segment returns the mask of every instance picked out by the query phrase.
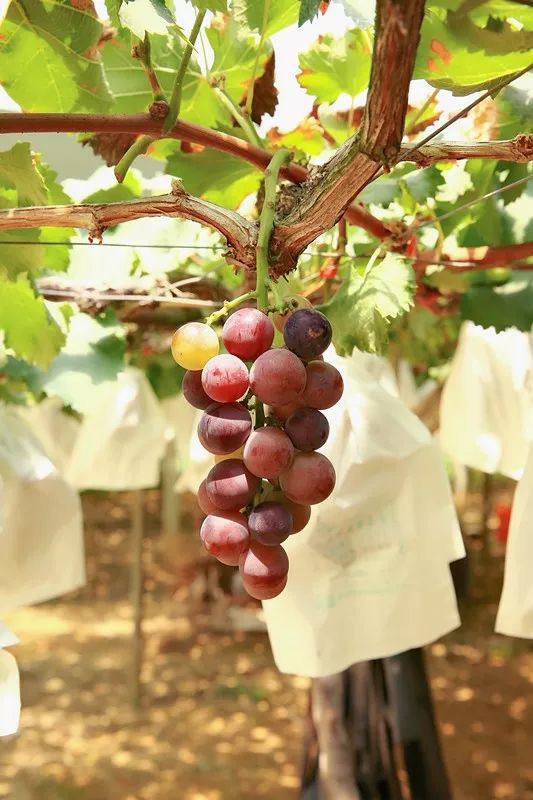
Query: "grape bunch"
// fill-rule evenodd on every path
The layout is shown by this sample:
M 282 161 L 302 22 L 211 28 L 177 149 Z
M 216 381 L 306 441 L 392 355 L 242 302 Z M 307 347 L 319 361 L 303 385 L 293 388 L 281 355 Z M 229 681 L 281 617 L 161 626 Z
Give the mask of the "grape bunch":
M 270 599 L 281 593 L 287 582 L 289 562 L 282 544 L 289 536 L 303 530 L 310 518 L 312 505 L 325 501 L 335 486 L 335 470 L 327 457 L 316 451 L 326 443 L 329 432 L 328 420 L 322 412 L 337 403 L 343 392 L 342 376 L 334 366 L 325 362 L 322 355 L 331 342 L 332 331 L 328 319 L 303 298 L 293 297 L 272 318 L 256 308 L 242 308 L 234 312 L 223 325 L 222 338 L 226 352 L 221 354 L 218 335 L 208 324 L 195 322 L 187 323 L 175 332 L 171 345 L 174 358 L 186 370 L 182 387 L 184 396 L 192 406 L 203 411 L 198 427 L 198 436 L 204 448 L 214 455 L 214 465 L 198 488 L 198 503 L 205 516 L 200 533 L 205 548 L 224 564 L 238 566 L 245 589 L 254 599 Z M 284 347 L 272 347 L 276 329 L 283 334 Z

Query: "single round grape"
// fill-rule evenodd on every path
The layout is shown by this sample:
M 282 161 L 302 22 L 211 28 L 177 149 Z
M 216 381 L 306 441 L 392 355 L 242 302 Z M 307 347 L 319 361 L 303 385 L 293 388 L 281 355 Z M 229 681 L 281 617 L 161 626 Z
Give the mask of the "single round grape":
M 323 446 L 327 440 L 329 433 L 329 423 L 326 417 L 320 411 L 306 406 L 295 411 L 287 420 L 284 427 L 286 432 L 295 448 L 300 451 L 307 452 L 316 450 Z
M 295 353 L 298 357 L 308 361 L 323 353 L 331 343 L 332 335 L 331 324 L 325 315 L 315 309 L 305 309 L 296 310 L 288 319 L 283 332 L 284 340 L 289 350 Z
M 183 377 L 182 388 L 183 395 L 190 405 L 198 409 L 204 410 L 212 404 L 213 400 L 205 392 L 202 385 L 202 370 L 193 371 L 188 369 Z
M 238 459 L 242 460 L 243 456 L 243 452 L 244 448 L 242 447 L 229 453 L 221 454 L 215 454 L 215 464 L 225 460 L 232 459 Z
M 279 428 L 267 427 L 258 429 L 251 433 L 244 447 L 243 458 L 245 465 L 254 475 L 264 478 L 273 479 L 277 477 L 289 467 L 294 457 L 294 448 L 288 435 Z
M 306 386 L 302 398 L 305 405 L 313 408 L 323 410 L 328 409 L 335 405 L 340 399 L 343 393 L 343 381 L 342 376 L 338 370 L 332 365 L 326 362 L 316 361 L 312 361 L 306 366 L 307 380 Z
M 261 600 L 273 598 L 281 593 L 285 587 L 287 579 L 289 566 L 288 556 L 285 551 L 280 545 L 274 546 L 265 546 L 258 542 L 252 541 L 248 550 L 239 557 L 239 569 L 246 591 L 253 597 Z
M 282 501 L 291 514 L 293 519 L 293 524 L 291 532 L 293 534 L 297 533 L 303 530 L 309 522 L 311 515 L 311 505 L 303 505 L 290 500 L 286 497 Z
M 250 413 L 244 406 L 238 403 L 226 404 L 212 404 L 202 415 L 198 427 L 198 438 L 205 449 L 214 454 L 224 454 L 233 452 L 243 445 L 252 430 L 252 422 Z
M 207 493 L 206 480 L 204 479 L 200 484 L 198 488 L 197 495 L 197 501 L 200 508 L 203 513 L 207 515 L 220 513 L 221 510 L 217 508 L 214 503 L 211 502 Z
M 253 392 L 260 401 L 274 406 L 294 402 L 304 392 L 306 376 L 306 369 L 298 358 L 288 350 L 282 349 L 274 349 L 261 354 L 250 369 L 250 386 Z
M 287 471 L 280 476 L 280 486 L 285 495 L 294 502 L 306 505 L 313 505 L 324 501 L 331 493 L 335 485 L 336 476 L 333 466 L 327 457 L 316 452 L 297 453 L 291 466 Z
M 291 306 L 283 313 L 278 311 L 273 314 L 273 322 L 274 326 L 279 332 L 283 332 L 285 324 L 291 315 L 299 308 L 312 308 L 312 303 L 305 297 L 298 295 L 291 295 L 284 298 L 284 303 Z
M 233 313 L 227 320 L 223 328 L 222 335 L 224 344 L 228 352 L 246 361 L 253 361 L 270 348 L 274 337 L 274 328 L 272 322 L 262 311 L 252 308 L 242 308 Z
M 293 519 L 291 513 L 285 506 L 280 503 L 266 501 L 261 503 L 254 508 L 250 514 L 248 520 L 248 525 L 250 533 L 256 541 L 268 546 L 280 545 L 291 534 L 293 525 Z
M 202 370 L 206 363 L 219 352 L 219 341 L 216 332 L 209 326 L 203 323 L 195 322 L 189 322 L 177 329 L 172 338 L 171 345 L 172 354 L 176 362 L 185 369 L 197 371 Z
M 268 414 L 275 417 L 279 420 L 284 422 L 299 408 L 303 407 L 303 402 L 300 396 L 294 402 L 283 405 L 270 406 L 268 409 Z
M 288 499 L 282 491 L 275 490 L 267 495 L 268 501 L 279 503 L 285 506 L 292 516 L 293 522 L 291 533 L 297 533 L 304 529 L 310 520 L 311 514 L 311 506 L 298 503 Z
M 212 503 L 223 511 L 238 511 L 247 505 L 257 491 L 259 484 L 259 480 L 245 466 L 243 462 L 237 459 L 231 459 L 215 464 L 207 475 L 206 482 L 207 495 Z
M 248 370 L 245 364 L 234 355 L 221 354 L 210 359 L 203 369 L 201 378 L 203 389 L 212 400 L 223 403 L 235 402 L 244 396 L 248 388 Z
M 202 541 L 207 551 L 218 559 L 221 563 L 232 566 L 238 566 L 240 555 L 248 549 L 250 539 L 246 517 L 240 513 L 219 513 L 207 515 L 201 527 L 200 534 Z

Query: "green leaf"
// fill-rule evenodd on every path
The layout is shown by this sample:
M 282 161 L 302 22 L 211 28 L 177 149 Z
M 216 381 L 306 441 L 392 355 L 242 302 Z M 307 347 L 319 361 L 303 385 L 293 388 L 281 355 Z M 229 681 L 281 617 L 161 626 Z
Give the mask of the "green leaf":
M 468 319 L 484 327 L 494 326 L 497 332 L 510 327 L 516 327 L 520 330 L 529 331 L 533 323 L 533 270 L 513 274 L 505 284 L 498 286 L 474 286 L 461 297 L 460 309 L 463 319 Z
M 400 255 L 388 253 L 383 260 L 376 263 L 362 276 L 354 270 L 341 286 L 334 299 L 319 308 L 329 318 L 333 328 L 333 344 L 340 355 L 350 355 L 355 347 L 361 350 L 378 353 L 383 352 L 388 339 L 388 332 L 391 321 L 399 317 L 413 305 L 413 297 L 415 286 L 414 273 L 409 261 Z
M 42 381 L 42 388 L 49 396 L 58 395 L 66 405 L 81 413 L 85 413 L 93 405 L 102 389 L 106 389 L 124 367 L 124 331 L 112 314 L 94 318 L 80 312 L 72 317 L 66 345 L 50 366 Z
M 129 171 L 124 181 L 120 184 L 115 184 L 108 188 L 104 189 L 98 189 L 85 197 L 80 201 L 83 203 L 103 203 L 120 202 L 140 197 L 142 193 L 142 185 L 137 175 Z
M 49 314 L 43 298 L 36 294 L 26 275 L 19 275 L 16 281 L 0 279 L 0 329 L 4 332 L 6 346 L 12 349 L 16 355 L 31 363 L 46 367 L 57 354 L 65 340 L 65 335 Z
M 118 29 L 121 27 L 121 24 L 119 16 L 119 12 L 122 0 L 105 0 L 105 3 L 110 21 L 113 26 Z
M 253 30 L 264 31 L 265 38 L 271 37 L 276 32 L 295 23 L 298 19 L 300 5 L 299 0 L 270 0 L 267 12 L 265 26 L 265 0 L 232 0 L 232 15 L 237 23 L 241 26 L 245 25 Z
M 490 18 L 504 20 L 516 20 L 523 26 L 527 28 L 533 27 L 533 8 L 524 3 L 514 2 L 511 0 L 484 0 L 484 2 L 478 3 L 472 8 L 469 8 L 472 2 L 462 3 L 471 20 L 478 26 L 483 27 L 489 22 Z
M 252 33 L 238 24 L 234 18 L 225 19 L 224 25 L 214 25 L 206 30 L 206 35 L 214 53 L 214 58 L 210 73 L 211 80 L 222 82 L 225 90 L 234 102 L 239 103 L 245 96 L 249 88 L 253 70 L 257 56 L 258 42 L 257 34 Z M 271 45 L 264 41 L 259 57 L 257 76 L 263 73 L 268 59 L 271 53 Z
M 45 183 L 42 176 L 34 164 L 29 143 L 25 142 L 17 142 L 10 150 L 0 152 L 0 184 L 17 190 L 18 206 L 41 205 L 46 204 L 48 199 Z
M 0 269 L 10 278 L 15 278 L 21 273 L 36 273 L 44 267 L 45 248 L 39 244 L 39 231 L 35 229 L 21 229 L 2 231 L 1 236 L 2 244 L 0 244 Z
M 118 113 L 131 113 L 144 111 L 152 102 L 152 94 L 140 61 L 131 58 L 129 34 L 123 30 L 119 35 L 105 44 L 102 53 L 107 78 L 115 99 L 114 110 Z M 183 85 L 183 96 L 180 117 L 187 120 L 215 128 L 221 122 L 229 122 L 229 116 L 217 100 L 205 76 L 201 74 L 194 52 Z M 176 72 L 179 66 L 183 52 L 183 41 L 176 35 L 171 34 L 167 36 L 151 35 L 151 59 L 163 90 L 168 97 L 171 93 Z
M 505 139 L 514 137 L 517 133 L 529 133 L 533 131 L 533 74 L 526 74 L 516 81 L 513 85 L 507 86 L 498 93 L 495 102 L 498 114 L 497 121 L 498 127 L 497 138 Z
M 196 196 L 201 196 L 211 201 L 228 208 L 237 208 L 244 198 L 258 189 L 263 174 L 249 163 L 235 157 L 213 150 L 207 149 L 198 153 L 184 154 L 176 148 L 175 152 L 169 155 L 167 162 L 167 172 L 182 179 L 185 189 L 190 193 Z
M 297 77 L 302 87 L 310 94 L 315 96 L 318 102 L 334 102 L 342 92 L 354 97 L 367 87 L 370 73 L 371 51 L 372 45 L 369 31 L 354 29 L 346 32 L 345 36 L 339 39 L 326 34 L 306 52 L 300 55 L 299 63 L 301 71 Z
M 103 30 L 102 22 L 96 17 L 92 3 L 81 8 L 67 0 L 12 0 L 6 18 L 2 24 L 2 37 L 0 41 L 0 71 L 3 86 L 11 97 L 26 111 L 105 111 L 110 105 L 112 100 L 102 67 L 98 46 Z
M 198 9 L 208 10 L 216 13 L 217 12 L 225 13 L 227 10 L 227 0 L 192 0 L 194 6 Z
M 168 31 L 169 27 L 176 24 L 175 19 L 165 4 L 163 0 L 123 0 L 118 11 L 118 15 L 122 24 L 134 33 L 134 34 L 143 40 L 145 33 L 165 35 Z
M 413 78 L 423 78 L 436 88 L 451 90 L 455 95 L 463 95 L 492 87 L 502 78 L 513 74 L 527 67 L 531 60 L 532 35 L 527 32 L 517 32 L 507 26 L 497 31 L 476 27 L 466 15 L 449 14 L 446 20 L 431 12 L 427 12 L 423 23 Z
M 49 242 L 65 242 L 62 246 L 56 244 L 42 248 L 44 252 L 41 263 L 43 268 L 56 272 L 65 271 L 68 267 L 71 253 L 70 240 L 75 234 L 75 230 L 71 228 L 42 227 L 40 231 L 40 240 L 45 244 Z M 67 204 L 73 201 L 57 180 L 57 173 L 45 163 L 38 160 L 37 167 L 45 182 L 49 204 Z M 42 249 L 34 247 L 35 251 Z
M 313 20 L 318 15 L 321 2 L 321 0 L 301 0 L 298 21 L 298 27 L 300 27 L 308 21 Z

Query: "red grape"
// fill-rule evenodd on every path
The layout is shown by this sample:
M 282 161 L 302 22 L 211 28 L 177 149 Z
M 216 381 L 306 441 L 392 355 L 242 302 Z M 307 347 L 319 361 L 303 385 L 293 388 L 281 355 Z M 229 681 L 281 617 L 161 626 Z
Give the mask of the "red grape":
M 224 564 L 232 566 L 238 566 L 241 554 L 245 552 L 249 545 L 249 534 L 246 517 L 240 513 L 219 513 L 207 515 L 201 527 L 200 535 L 206 550 Z
M 183 377 L 182 388 L 183 395 L 190 405 L 198 409 L 204 410 L 210 406 L 213 402 L 212 398 L 206 394 L 202 385 L 202 370 L 193 371 L 188 369 Z
M 335 485 L 335 472 L 332 464 L 323 454 L 313 452 L 309 453 L 297 453 L 291 466 L 287 471 L 280 476 L 280 487 L 289 499 L 301 504 L 310 505 L 320 503 L 330 495 Z
M 214 454 L 221 454 L 230 453 L 242 446 L 248 437 L 252 429 L 251 415 L 243 405 L 236 403 L 229 404 L 213 404 L 203 413 L 198 426 L 198 438 L 205 449 Z
M 290 439 L 285 432 L 278 428 L 266 427 L 254 431 L 249 437 L 244 448 L 243 460 L 246 466 L 255 476 L 271 479 L 276 478 L 289 467 L 294 456 L 294 448 Z
M 283 331 L 284 340 L 289 350 L 304 360 L 311 360 L 325 351 L 331 342 L 332 336 L 331 324 L 325 315 L 315 309 L 304 308 L 296 311 L 289 317 Z
M 269 409 L 269 415 L 274 416 L 281 421 L 285 421 L 298 409 L 302 407 L 303 403 L 300 396 L 294 402 L 282 405 L 271 406 Z
M 325 362 L 317 361 L 312 361 L 306 366 L 307 382 L 302 398 L 305 405 L 312 408 L 324 410 L 333 407 L 340 399 L 343 392 L 343 380 L 339 371 L 332 365 Z
M 233 355 L 222 354 L 211 358 L 202 370 L 202 385 L 204 390 L 212 400 L 223 403 L 234 402 L 243 397 L 248 388 L 248 370 L 246 366 L 240 359 Z
M 205 515 L 221 513 L 219 509 L 211 502 L 207 493 L 206 480 L 204 479 L 200 484 L 198 488 L 197 495 L 197 501 L 200 508 Z
M 300 360 L 290 351 L 280 348 L 265 352 L 256 360 L 250 371 L 250 385 L 253 392 L 259 400 L 270 405 L 293 403 L 302 393 L 305 387 L 306 371 Z
M 274 336 L 274 327 L 269 318 L 260 310 L 252 308 L 243 308 L 232 314 L 227 320 L 223 328 L 222 335 L 223 341 L 228 352 L 246 361 L 252 361 L 271 347 Z
M 310 505 L 303 505 L 292 501 L 285 497 L 280 501 L 284 504 L 291 514 L 293 519 L 293 524 L 291 533 L 297 533 L 304 529 L 310 520 L 311 513 L 311 509 Z
M 285 430 L 296 449 L 305 452 L 316 450 L 324 445 L 329 435 L 329 424 L 327 419 L 320 411 L 306 406 L 295 411 L 288 419 L 285 423 Z
M 243 462 L 237 459 L 230 459 L 215 464 L 208 474 L 206 480 L 206 486 L 208 498 L 215 506 L 224 511 L 237 511 L 246 506 L 250 501 L 258 489 L 259 481 L 245 466 Z
M 261 503 L 254 508 L 250 514 L 248 520 L 249 530 L 254 539 L 265 545 L 270 546 L 279 545 L 292 533 L 293 521 L 291 513 L 285 506 L 280 503 L 267 501 Z
M 249 549 L 239 557 L 239 569 L 246 591 L 254 598 L 263 600 L 272 598 L 280 594 L 286 584 L 289 566 L 287 554 L 281 546 L 266 546 L 256 542 L 251 542 Z
M 297 295 L 291 295 L 284 298 L 284 303 L 291 306 L 284 313 L 276 312 L 273 316 L 273 322 L 275 327 L 278 331 L 283 332 L 285 324 L 291 315 L 299 308 L 312 308 L 312 303 L 307 298 Z

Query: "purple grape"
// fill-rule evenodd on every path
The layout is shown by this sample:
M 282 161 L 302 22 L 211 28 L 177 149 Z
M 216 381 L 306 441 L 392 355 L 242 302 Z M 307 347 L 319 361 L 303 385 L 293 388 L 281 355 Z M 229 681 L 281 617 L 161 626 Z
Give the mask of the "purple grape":
M 251 415 L 245 407 L 238 403 L 227 403 L 225 404 L 213 404 L 203 413 L 198 426 L 198 436 L 203 447 L 211 453 L 219 455 L 231 453 L 241 447 L 247 439 L 252 429 Z
M 259 479 L 251 473 L 240 459 L 228 459 L 217 464 L 211 469 L 206 478 L 206 489 L 209 500 L 212 504 L 223 512 L 230 511 L 237 511 L 243 508 L 251 501 L 259 486 Z
M 285 325 L 283 333 L 285 343 L 288 349 L 293 352 L 300 358 L 306 361 L 312 360 L 323 353 L 331 343 L 332 335 L 332 330 L 329 320 L 320 312 L 315 309 L 302 308 L 296 311 L 290 316 Z
M 213 404 L 213 400 L 204 390 L 202 384 L 202 371 L 187 370 L 183 378 L 182 387 L 183 395 L 190 405 L 198 409 L 204 410 Z
M 308 407 L 304 407 L 297 410 L 289 417 L 285 423 L 285 430 L 296 449 L 304 452 L 308 452 L 316 450 L 323 446 L 327 440 L 329 433 L 329 424 L 327 419 L 320 411 Z
M 249 530 L 254 539 L 267 546 L 273 546 L 281 544 L 291 534 L 293 527 L 293 520 L 292 515 L 288 509 L 280 503 L 267 501 L 259 504 L 251 512 L 248 519 L 248 524 Z

